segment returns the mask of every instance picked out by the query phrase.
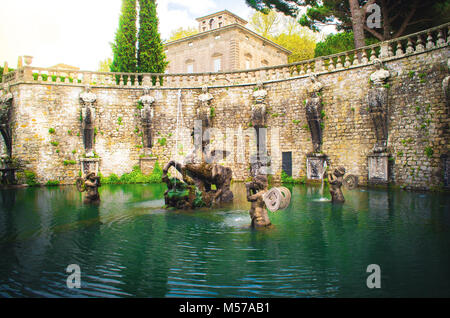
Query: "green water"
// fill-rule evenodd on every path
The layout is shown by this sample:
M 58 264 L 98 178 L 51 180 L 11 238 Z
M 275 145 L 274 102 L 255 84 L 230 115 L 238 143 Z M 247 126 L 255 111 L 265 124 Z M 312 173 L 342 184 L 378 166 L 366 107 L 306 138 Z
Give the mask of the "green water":
M 164 185 L 137 185 L 105 186 L 101 188 L 102 204 L 98 207 L 83 206 L 81 196 L 74 187 L 0 190 L 0 297 L 450 297 L 450 199 L 448 194 L 430 194 L 411 193 L 398 190 L 356 190 L 344 192 L 347 200 L 344 205 L 334 206 L 328 202 L 320 202 L 320 188 L 305 186 L 294 187 L 291 205 L 287 210 L 269 214 L 275 228 L 258 232 L 249 228 L 250 219 L 243 184 L 234 184 L 235 202 L 230 206 L 211 211 L 203 210 L 192 212 L 162 210 Z M 68 289 L 66 284 L 68 264 L 78 264 L 81 269 L 81 289 Z M 365 282 L 369 275 L 366 271 L 368 264 L 378 264 L 381 269 L 381 289 L 369 289 Z

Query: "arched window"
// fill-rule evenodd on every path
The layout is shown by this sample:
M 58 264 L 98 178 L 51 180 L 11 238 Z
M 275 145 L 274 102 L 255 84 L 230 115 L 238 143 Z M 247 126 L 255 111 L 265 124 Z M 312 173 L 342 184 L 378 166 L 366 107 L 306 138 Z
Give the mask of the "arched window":
M 263 68 L 264 67 L 269 66 L 269 62 L 265 59 L 264 58 L 261 62 Z
M 214 29 L 215 27 L 215 21 L 216 20 L 212 19 L 209 21 L 209 26 L 210 30 Z

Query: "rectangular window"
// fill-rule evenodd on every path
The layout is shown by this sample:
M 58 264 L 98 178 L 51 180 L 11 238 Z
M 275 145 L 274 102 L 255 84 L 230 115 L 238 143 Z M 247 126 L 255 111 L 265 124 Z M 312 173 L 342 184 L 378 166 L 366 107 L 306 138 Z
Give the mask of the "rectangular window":
M 221 71 L 221 58 L 218 58 L 214 59 L 214 72 L 218 72 Z
M 187 64 L 187 73 L 193 73 L 194 71 L 194 66 L 191 62 L 191 64 Z

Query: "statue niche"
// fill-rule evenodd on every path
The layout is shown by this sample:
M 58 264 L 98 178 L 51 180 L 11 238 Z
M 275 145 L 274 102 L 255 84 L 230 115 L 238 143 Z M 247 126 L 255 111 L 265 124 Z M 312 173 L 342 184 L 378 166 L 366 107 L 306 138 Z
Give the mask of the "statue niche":
M 153 146 L 152 141 L 152 122 L 154 115 L 154 110 L 152 106 L 155 101 L 154 97 L 149 96 L 149 88 L 145 87 L 144 90 L 144 94 L 139 100 L 140 105 L 142 106 L 141 113 L 141 118 L 143 123 L 144 137 L 144 148 L 150 148 Z
M 96 111 L 94 105 L 97 98 L 95 94 L 91 92 L 91 86 L 86 86 L 84 92 L 80 94 L 80 101 L 82 105 L 82 113 L 81 117 L 82 121 L 83 141 L 84 146 L 86 154 L 86 157 L 94 157 L 94 124 L 96 115 Z
M 313 153 L 320 153 L 321 149 L 322 141 L 322 129 L 321 125 L 322 121 L 322 101 L 320 93 L 323 88 L 323 84 L 317 80 L 316 74 L 310 77 L 311 84 L 307 88 L 307 93 L 308 97 L 306 100 L 305 111 L 313 145 Z

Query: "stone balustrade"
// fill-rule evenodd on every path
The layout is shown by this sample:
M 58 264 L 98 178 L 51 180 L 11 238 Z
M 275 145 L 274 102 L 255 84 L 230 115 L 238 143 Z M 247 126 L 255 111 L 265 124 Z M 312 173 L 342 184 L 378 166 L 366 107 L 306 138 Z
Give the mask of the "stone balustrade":
M 245 85 L 254 84 L 259 81 L 270 82 L 308 76 L 312 73 L 318 74 L 338 71 L 372 64 L 376 58 L 385 61 L 400 58 L 444 47 L 450 45 L 450 22 L 440 26 L 413 34 L 353 50 L 336 54 L 284 65 L 246 70 L 228 72 L 179 74 L 124 73 L 99 72 L 64 70 L 27 66 L 3 76 L 3 83 L 13 84 L 19 82 L 55 83 L 59 84 L 82 85 L 135 88 L 144 87 L 167 88 L 199 88 L 203 85 L 214 87 Z

